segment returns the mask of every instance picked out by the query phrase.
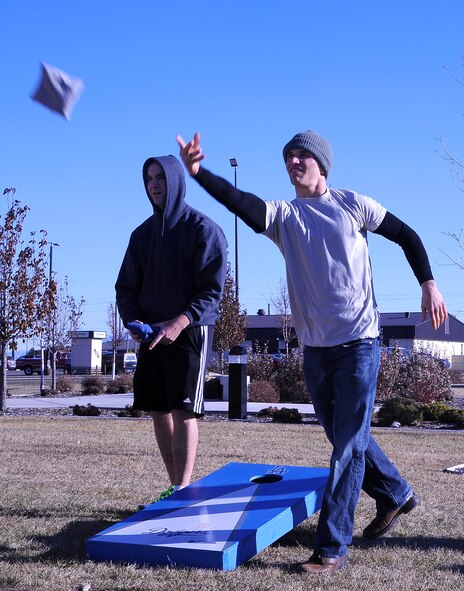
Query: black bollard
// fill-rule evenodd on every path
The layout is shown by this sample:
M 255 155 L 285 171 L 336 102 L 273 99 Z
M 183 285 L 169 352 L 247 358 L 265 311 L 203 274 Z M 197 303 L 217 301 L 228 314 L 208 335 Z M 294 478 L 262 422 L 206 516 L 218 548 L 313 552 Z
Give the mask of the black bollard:
M 228 419 L 243 419 L 247 417 L 247 360 L 246 347 L 242 345 L 232 346 L 229 352 L 229 406 Z

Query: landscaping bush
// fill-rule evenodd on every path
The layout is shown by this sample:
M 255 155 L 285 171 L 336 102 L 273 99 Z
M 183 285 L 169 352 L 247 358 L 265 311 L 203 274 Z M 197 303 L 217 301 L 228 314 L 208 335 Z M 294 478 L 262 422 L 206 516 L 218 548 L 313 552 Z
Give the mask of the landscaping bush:
M 107 382 L 106 385 L 106 393 L 125 393 L 132 392 L 133 388 L 133 374 L 121 374 L 114 379 Z
M 210 373 L 214 374 L 223 375 L 227 375 L 228 373 L 228 363 L 224 363 L 224 365 L 222 369 L 221 366 L 219 359 L 215 358 L 211 358 L 208 363 L 207 371 Z
M 265 418 L 272 417 L 274 413 L 278 411 L 278 408 L 274 406 L 275 407 L 271 406 L 270 407 L 264 408 L 258 411 L 257 416 L 257 418 Z
M 81 383 L 82 391 L 83 395 L 103 394 L 106 390 L 106 385 L 104 380 L 99 376 L 88 376 L 83 379 Z
M 300 423 L 303 418 L 301 414 L 297 409 L 291 408 L 282 408 L 277 410 L 272 413 L 272 421 L 280 423 Z
M 101 415 L 101 411 L 97 408 L 91 404 L 89 402 L 89 404 L 81 406 L 76 404 L 73 408 L 73 415 L 80 416 L 99 416 Z
M 261 349 L 256 346 L 256 352 L 254 352 L 250 349 L 247 350 L 247 372 L 251 382 L 256 381 L 269 381 L 269 380 L 275 371 L 272 355 L 267 354 L 267 348 Z
M 255 381 L 250 383 L 248 389 L 248 397 L 250 402 L 270 403 L 275 402 L 279 402 L 279 394 L 273 384 L 269 381 Z
M 116 413 L 118 417 L 140 418 L 147 415 L 148 414 L 143 411 L 142 411 L 135 409 L 130 405 L 126 405 L 124 409 Z
M 40 396 L 43 397 L 52 396 L 56 396 L 59 392 L 58 390 L 54 390 L 50 388 L 42 388 L 40 392 Z
M 423 404 L 421 408 L 422 414 L 422 418 L 427 421 L 440 421 L 442 414 L 450 409 L 449 406 L 441 402 L 437 402 L 433 403 L 429 403 Z
M 377 382 L 377 400 L 382 401 L 398 395 L 400 369 L 406 358 L 402 349 L 395 347 L 392 350 L 383 348 L 381 349 L 380 360 L 380 364 Z
M 275 380 L 276 386 L 279 392 L 281 402 L 296 403 L 310 403 L 310 395 L 305 384 L 303 366 L 303 353 L 291 351 L 278 365 L 275 375 Z
M 425 349 L 406 355 L 400 348 L 396 347 L 391 350 L 382 349 L 381 354 L 379 373 L 377 383 L 377 400 L 383 401 L 393 397 L 404 397 L 412 399 L 420 403 L 429 403 L 441 401 L 448 401 L 452 399 L 451 380 L 450 371 L 443 361 Z
M 63 393 L 69 393 L 74 391 L 75 389 L 75 383 L 73 379 L 69 376 L 63 375 L 64 376 L 59 376 L 56 381 L 56 384 L 58 392 Z
M 397 397 L 393 397 L 385 401 L 377 413 L 379 424 L 383 426 L 389 426 L 396 421 L 403 425 L 412 425 L 422 418 L 421 405 L 409 398 Z
M 440 422 L 454 425 L 457 429 L 464 429 L 464 410 L 460 409 L 450 408 L 443 412 L 440 416 Z
M 419 403 L 426 403 L 442 401 L 448 401 L 452 399 L 451 381 L 449 371 L 444 362 L 426 351 L 420 351 L 410 354 L 400 368 L 398 384 L 397 395 L 401 397 L 408 397 Z

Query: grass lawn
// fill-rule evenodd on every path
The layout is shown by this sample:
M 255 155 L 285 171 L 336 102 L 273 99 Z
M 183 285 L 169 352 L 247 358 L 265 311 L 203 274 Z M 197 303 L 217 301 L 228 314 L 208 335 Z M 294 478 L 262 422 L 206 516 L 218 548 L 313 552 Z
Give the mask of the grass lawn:
M 464 462 L 464 432 L 374 429 L 374 436 L 421 496 L 422 505 L 408 516 L 404 516 L 389 535 L 373 543 L 362 542 L 362 530 L 375 513 L 372 500 L 363 494 L 358 507 L 349 567 L 333 574 L 314 577 L 297 573 L 295 567 L 310 556 L 318 516 L 312 517 L 241 567 L 229 572 L 189 569 L 143 567 L 91 562 L 85 556 L 85 539 L 133 513 L 139 503 L 149 501 L 168 484 L 148 419 L 2 416 L 0 420 L 0 464 L 1 468 L 0 507 L 0 591 L 75 591 L 86 582 L 93 591 L 199 590 L 244 591 L 318 590 L 357 591 L 370 590 L 421 591 L 464 590 L 464 476 L 444 473 L 443 468 Z M 273 464 L 327 466 L 330 450 L 320 427 L 312 425 L 289 425 L 233 421 L 201 421 L 199 453 L 194 478 L 199 478 L 232 461 Z

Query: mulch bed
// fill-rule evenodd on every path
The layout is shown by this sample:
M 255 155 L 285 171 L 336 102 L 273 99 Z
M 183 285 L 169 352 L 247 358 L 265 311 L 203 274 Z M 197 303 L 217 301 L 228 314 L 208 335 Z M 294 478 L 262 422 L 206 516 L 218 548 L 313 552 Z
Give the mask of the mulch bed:
M 71 417 L 82 418 L 82 415 L 73 415 L 73 408 L 41 409 L 28 408 L 24 409 L 7 409 L 3 416 L 6 417 L 28 417 L 37 416 L 55 418 L 67 418 Z M 430 421 L 423 421 L 412 426 L 388 427 L 381 427 L 391 429 L 408 429 L 445 430 L 460 431 L 452 425 Z M 96 416 L 85 416 L 85 418 L 104 419 L 130 418 L 140 420 L 151 420 L 150 416 L 145 413 L 138 417 L 133 417 L 121 413 L 121 409 L 116 410 L 108 409 L 100 409 L 100 415 Z M 225 421 L 229 420 L 227 413 L 213 412 L 204 415 L 200 420 L 202 422 Z M 272 418 L 268 417 L 259 417 L 255 414 L 249 414 L 246 419 L 232 419 L 236 421 L 259 423 L 273 423 Z M 304 416 L 299 424 L 304 425 L 319 425 L 318 420 L 312 416 Z M 371 426 L 376 427 L 375 422 Z

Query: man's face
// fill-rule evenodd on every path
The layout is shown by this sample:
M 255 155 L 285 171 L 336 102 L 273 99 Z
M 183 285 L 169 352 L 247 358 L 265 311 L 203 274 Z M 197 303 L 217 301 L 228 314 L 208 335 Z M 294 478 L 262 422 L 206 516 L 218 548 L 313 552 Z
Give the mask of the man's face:
M 148 167 L 146 179 L 146 185 L 148 193 L 154 205 L 158 206 L 162 210 L 164 210 L 166 203 L 166 180 L 164 172 L 158 162 L 153 162 Z
M 322 175 L 318 164 L 309 152 L 303 149 L 295 149 L 288 151 L 286 159 L 286 167 L 291 183 L 295 186 L 297 196 L 302 197 L 309 197 L 313 195 L 316 188 L 321 180 Z

